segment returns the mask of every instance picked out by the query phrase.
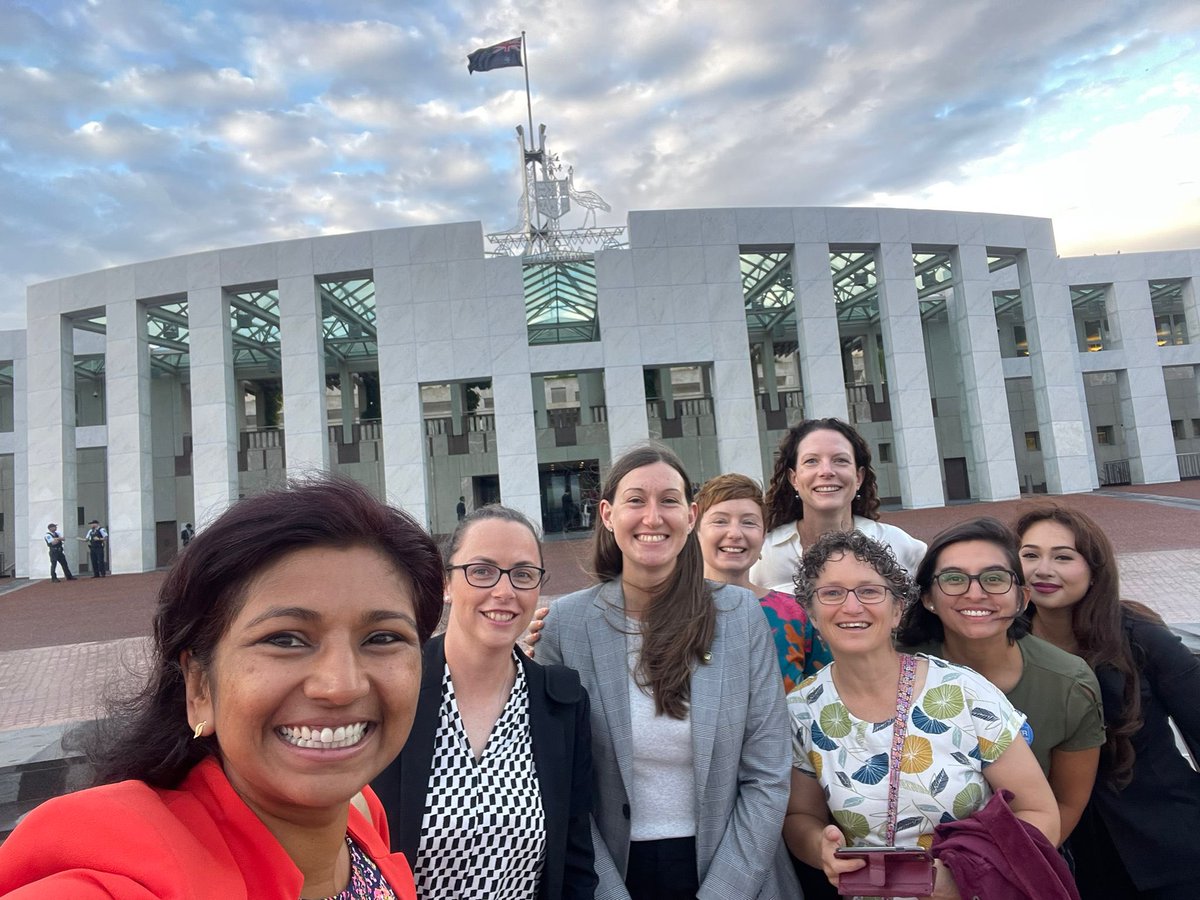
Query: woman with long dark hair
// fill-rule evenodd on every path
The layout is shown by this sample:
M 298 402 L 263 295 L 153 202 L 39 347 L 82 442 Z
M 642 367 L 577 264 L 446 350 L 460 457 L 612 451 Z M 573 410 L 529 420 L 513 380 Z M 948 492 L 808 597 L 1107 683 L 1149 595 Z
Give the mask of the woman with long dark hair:
M 806 419 L 789 429 L 780 442 L 765 500 L 767 535 L 760 559 L 749 574 L 753 583 L 776 590 L 793 591 L 793 578 L 805 549 L 826 533 L 856 530 L 890 548 L 900 563 L 912 573 L 925 553 L 925 544 L 895 526 L 880 522 L 877 481 L 867 443 L 851 425 L 837 418 Z
M 899 644 L 973 669 L 1003 691 L 1010 702 L 1027 717 L 1023 733 L 1052 788 L 1061 820 L 1060 840 L 1066 838 L 1075 827 L 1090 797 L 1105 736 L 1099 684 L 1084 661 L 1029 633 L 1026 612 L 1030 596 L 1018 554 L 1016 536 L 1010 528 L 992 517 L 978 517 L 950 526 L 932 539 L 927 555 L 915 573 L 921 600 L 908 607 L 897 635 Z
M 491 504 L 463 516 L 445 545 L 447 630 L 426 643 L 421 693 L 413 729 L 404 751 L 372 784 L 387 811 L 395 844 L 412 863 L 419 898 L 450 900 L 590 900 L 596 884 L 590 828 L 592 777 L 588 698 L 576 673 L 564 667 L 535 665 L 515 645 L 536 607 L 545 574 L 540 538 L 533 524 L 519 511 Z
M 790 738 L 780 676 L 768 626 L 752 593 L 741 588 L 705 582 L 690 481 L 679 459 L 665 447 L 650 445 L 632 449 L 614 462 L 603 487 L 593 545 L 593 568 L 601 583 L 553 602 L 538 647 L 538 661 L 562 663 L 578 671 L 591 699 L 595 785 L 594 840 L 599 898 L 672 900 L 697 897 L 716 900 L 794 897 L 799 893 L 780 837 L 789 784 Z
M 1181 900 L 1200 897 L 1200 777 L 1181 755 L 1168 720 L 1174 720 L 1193 755 L 1200 751 L 1200 664 L 1156 614 L 1141 604 L 1121 599 L 1118 568 L 1112 544 L 1097 523 L 1080 511 L 1047 505 L 1026 512 L 1017 520 L 1021 562 L 1032 591 L 1032 633 L 1083 659 L 1096 671 L 1103 699 L 1108 732 L 1091 801 L 1070 841 L 1081 895 L 1087 900 L 1139 898 Z
M 415 521 L 346 479 L 324 478 L 240 500 L 194 537 L 165 578 L 155 613 L 151 670 L 142 692 L 112 711 L 92 752 L 98 787 L 50 800 L 29 814 L 0 848 L 0 895 L 24 898 L 130 898 L 249 897 L 287 899 L 332 897 L 414 898 L 414 884 L 403 855 L 389 853 L 387 819 L 367 784 L 401 751 L 412 725 L 421 671 L 421 647 L 436 626 L 441 610 L 442 564 L 434 542 Z

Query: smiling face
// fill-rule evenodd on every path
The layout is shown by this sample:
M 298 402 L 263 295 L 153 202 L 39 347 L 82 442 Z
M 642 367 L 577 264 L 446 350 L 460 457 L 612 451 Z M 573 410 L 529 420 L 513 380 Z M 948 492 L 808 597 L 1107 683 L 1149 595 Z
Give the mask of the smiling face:
M 622 555 L 622 576 L 638 584 L 649 585 L 661 583 L 673 573 L 677 559 L 695 522 L 695 505 L 688 502 L 683 478 L 676 469 L 664 462 L 657 462 L 631 470 L 617 484 L 612 501 L 600 500 L 599 513 L 604 527 L 610 530 Z
M 863 604 L 854 593 L 848 593 L 840 606 L 827 606 L 814 597 L 810 609 L 810 616 L 836 657 L 845 655 L 892 651 L 892 631 L 899 625 L 902 610 L 900 601 L 888 590 L 885 600 L 877 604 Z M 879 574 L 871 565 L 858 559 L 850 553 L 830 557 L 813 583 L 814 590 L 832 585 L 853 590 L 864 585 L 888 585 L 888 580 Z
M 1007 631 L 1016 616 L 1022 612 L 1027 601 L 1027 589 L 1014 581 L 1004 594 L 986 593 L 977 580 L 971 580 L 965 593 L 953 596 L 944 593 L 935 576 L 948 571 L 977 576 L 988 571 L 1011 571 L 1009 557 L 1003 548 L 989 541 L 971 540 L 948 545 L 940 551 L 934 571 L 935 578 L 931 587 L 920 599 L 941 619 L 948 644 L 957 639 L 976 640 L 1007 640 Z
M 1091 585 L 1092 574 L 1088 563 L 1076 548 L 1075 536 L 1067 526 L 1052 520 L 1041 520 L 1030 526 L 1021 537 L 1020 556 L 1025 577 L 1031 591 L 1031 599 L 1039 609 L 1067 609 L 1079 602 L 1087 593 Z
M 395 757 L 407 739 L 415 711 L 421 670 L 421 656 L 410 581 L 374 549 L 310 547 L 284 555 L 249 583 L 243 605 L 218 643 L 206 671 L 185 653 L 181 660 L 186 676 L 189 724 L 209 723 L 205 733 L 215 733 L 225 774 L 233 787 L 262 820 L 294 821 L 341 808 Z
M 818 429 L 805 436 L 798 445 L 793 467 L 789 472 L 789 482 L 797 493 L 805 509 L 824 512 L 849 511 L 855 495 L 865 476 L 865 470 L 856 466 L 853 447 L 848 439 L 838 432 L 826 429 Z
M 764 540 L 764 524 L 761 506 L 752 499 L 736 499 L 715 504 L 706 510 L 698 525 L 698 537 L 704 559 L 705 577 L 718 581 L 737 582 L 759 558 Z
M 501 575 L 499 581 L 489 589 L 469 585 L 464 570 L 456 569 L 448 573 L 447 594 L 450 604 L 447 641 L 460 641 L 469 646 L 509 651 L 528 626 L 540 596 L 540 588 L 514 590 L 508 575 Z M 541 556 L 535 536 L 521 523 L 498 519 L 482 519 L 467 526 L 449 563 L 454 566 L 480 563 L 508 569 L 518 566 L 541 567 Z

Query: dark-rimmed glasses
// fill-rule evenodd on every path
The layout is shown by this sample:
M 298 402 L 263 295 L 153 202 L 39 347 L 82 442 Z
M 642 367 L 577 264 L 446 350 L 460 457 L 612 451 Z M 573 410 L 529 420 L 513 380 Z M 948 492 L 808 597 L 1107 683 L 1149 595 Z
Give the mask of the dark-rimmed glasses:
M 954 596 L 965 594 L 969 590 L 971 581 L 977 581 L 985 593 L 997 595 L 1004 594 L 1010 590 L 1015 580 L 1015 572 L 1003 569 L 990 569 L 976 575 L 972 575 L 959 571 L 944 571 L 936 574 L 933 578 L 945 595 Z
M 843 604 L 850 593 L 854 594 L 860 603 L 866 605 L 874 605 L 884 601 L 891 589 L 883 584 L 865 584 L 852 589 L 840 586 L 823 586 L 815 589 L 814 596 L 819 603 L 828 606 L 835 606 Z
M 502 575 L 507 575 L 513 588 L 519 590 L 530 590 L 538 587 L 544 582 L 545 570 L 535 566 L 523 565 L 506 569 L 491 564 L 479 563 L 445 566 L 447 571 L 462 570 L 468 584 L 478 588 L 491 588 L 498 583 Z

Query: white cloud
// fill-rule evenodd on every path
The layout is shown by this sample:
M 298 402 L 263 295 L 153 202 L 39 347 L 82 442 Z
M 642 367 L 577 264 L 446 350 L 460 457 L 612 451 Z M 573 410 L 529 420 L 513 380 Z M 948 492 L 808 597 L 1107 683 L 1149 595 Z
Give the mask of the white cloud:
M 1064 252 L 1200 245 L 1195 159 L 1200 155 L 1195 56 L 1200 38 L 1200 5 L 1182 0 L 1050 5 L 1040 0 L 991 0 L 830 3 L 819 0 L 771 0 L 738 8 L 719 1 L 583 4 L 566 0 L 451 0 L 440 2 L 222 0 L 160 4 L 107 0 L 89 5 L 0 6 L 0 323 L 21 324 L 26 283 L 122 262 L 290 236 L 480 218 L 486 231 L 512 226 L 517 179 L 513 126 L 526 123 L 523 71 L 516 68 L 467 76 L 466 53 L 528 29 L 535 123 L 547 122 L 550 149 L 575 168 L 577 181 L 614 204 L 613 223 L 631 209 L 671 206 L 889 204 L 1051 215 Z

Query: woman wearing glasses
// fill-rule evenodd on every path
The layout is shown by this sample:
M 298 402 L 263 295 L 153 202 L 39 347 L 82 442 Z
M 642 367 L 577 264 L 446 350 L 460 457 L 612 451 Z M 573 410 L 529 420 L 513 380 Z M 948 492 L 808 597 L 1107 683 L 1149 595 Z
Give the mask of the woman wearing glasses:
M 1090 797 L 1105 736 L 1099 686 L 1094 675 L 1083 660 L 1029 634 L 1025 613 L 1029 597 L 1018 552 L 1016 534 L 994 518 L 980 517 L 954 525 L 935 537 L 916 574 L 921 600 L 908 609 L 898 634 L 898 643 L 972 668 L 1003 691 L 1011 703 L 1027 717 L 1025 735 L 1054 792 L 1061 820 L 1061 840 L 1065 840 L 1077 823 Z
M 393 843 L 412 863 L 419 898 L 455 900 L 515 900 L 593 897 L 596 883 L 589 820 L 591 805 L 591 740 L 588 697 L 576 673 L 563 667 L 534 665 L 515 645 L 531 619 L 544 578 L 540 540 L 534 527 L 520 512 L 500 506 L 485 506 L 461 519 L 448 542 L 445 599 L 450 608 L 446 632 L 426 644 L 420 697 L 410 738 L 404 752 L 372 783 L 393 825 Z
M 835 661 L 798 686 L 788 697 L 795 735 L 791 796 L 784 828 L 785 841 L 797 857 L 824 870 L 831 881 L 866 864 L 860 859 L 840 859 L 834 853 L 839 846 L 932 846 L 936 825 L 973 815 L 1001 788 L 1012 792 L 1011 810 L 1054 843 L 1058 835 L 1058 816 L 1051 793 L 1028 746 L 1018 737 L 1025 719 L 992 684 L 970 670 L 933 657 L 904 655 L 893 646 L 892 633 L 916 591 L 906 570 L 884 546 L 856 532 L 836 532 L 824 536 L 806 552 L 796 578 L 797 594 L 832 649 Z M 952 873 L 937 862 L 935 897 L 955 896 Z

